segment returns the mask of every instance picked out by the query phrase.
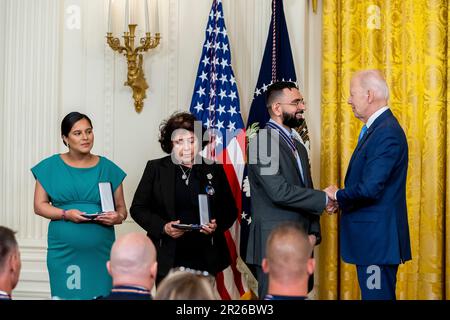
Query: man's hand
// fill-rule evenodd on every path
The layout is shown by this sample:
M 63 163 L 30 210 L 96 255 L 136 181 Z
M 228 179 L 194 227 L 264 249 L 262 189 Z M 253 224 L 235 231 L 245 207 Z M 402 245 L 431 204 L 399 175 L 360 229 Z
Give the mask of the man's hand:
M 327 196 L 331 199 L 335 201 L 336 201 L 336 192 L 339 190 L 337 186 L 331 185 L 323 190 L 325 193 L 326 191 Z
M 337 201 L 332 200 L 331 198 L 328 198 L 328 203 L 326 207 L 326 211 L 330 214 L 336 213 L 338 211 L 339 207 Z
M 336 213 L 339 208 L 338 203 L 336 199 L 336 193 L 339 189 L 335 186 L 330 186 L 322 190 L 327 193 L 328 199 L 328 203 L 326 209 L 326 211 L 330 214 Z

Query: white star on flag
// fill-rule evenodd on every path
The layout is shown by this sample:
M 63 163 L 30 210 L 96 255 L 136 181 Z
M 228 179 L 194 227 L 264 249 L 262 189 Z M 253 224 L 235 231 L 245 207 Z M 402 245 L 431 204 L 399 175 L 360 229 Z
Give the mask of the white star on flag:
M 226 59 L 223 59 L 221 63 L 222 67 L 224 68 L 228 66 L 228 63 Z
M 231 118 L 234 114 L 237 114 L 236 109 L 236 107 L 230 106 L 229 111 L 227 111 L 231 114 Z
M 202 61 L 202 62 L 204 65 L 205 66 L 209 64 L 210 64 L 210 62 L 208 58 L 206 56 Z
M 228 82 L 227 77 L 225 74 L 222 74 L 221 78 L 219 79 L 222 83 L 223 86 L 224 82 Z
M 220 116 L 223 115 L 221 114 L 226 112 L 225 110 L 225 106 L 221 105 L 219 105 L 219 107 L 217 111 L 218 113 L 219 111 Z
M 202 95 L 206 95 L 205 90 L 204 88 L 200 87 L 198 91 L 195 93 L 199 93 L 198 94 L 201 98 Z
M 201 105 L 199 101 L 196 106 L 194 108 L 197 112 L 198 113 L 201 111 L 203 111 L 203 105 L 202 103 Z
M 216 128 L 219 130 L 224 129 L 223 122 L 224 124 L 224 121 L 220 121 L 220 119 L 217 123 Z
M 230 81 L 232 85 L 236 84 L 236 81 L 234 76 L 232 75 L 231 74 L 230 80 L 228 81 Z
M 223 98 L 227 97 L 226 91 L 222 89 L 220 89 L 220 94 L 219 95 L 221 99 L 225 99 Z
M 230 121 L 228 126 L 227 127 L 229 131 L 233 131 L 237 129 L 235 127 L 235 122 Z
M 223 44 L 222 48 L 224 55 L 225 53 L 225 52 L 229 50 L 228 48 L 228 44 Z
M 207 74 L 203 71 L 201 75 L 198 77 L 202 79 L 202 82 L 207 80 Z

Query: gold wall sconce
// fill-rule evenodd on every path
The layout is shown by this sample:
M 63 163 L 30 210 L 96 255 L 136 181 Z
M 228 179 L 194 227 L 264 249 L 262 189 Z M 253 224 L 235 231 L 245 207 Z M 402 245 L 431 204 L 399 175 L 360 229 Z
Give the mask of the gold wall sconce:
M 109 13 L 107 38 L 107 42 L 111 49 L 125 56 L 127 60 L 128 69 L 127 80 L 124 84 L 132 89 L 135 109 L 138 114 L 142 111 L 144 104 L 143 100 L 146 98 L 146 91 L 149 87 L 145 78 L 143 66 L 143 53 L 155 48 L 160 44 L 160 33 L 155 33 L 154 37 L 149 31 L 148 0 L 145 0 L 145 16 L 146 30 L 145 37 L 140 39 L 140 45 L 136 46 L 135 41 L 137 24 L 130 23 L 131 12 L 128 0 L 126 0 L 125 9 L 125 27 L 129 29 L 125 31 L 123 37 L 124 41 L 124 45 L 121 45 L 120 39 L 113 36 L 111 26 L 111 8 L 112 0 L 109 0 Z

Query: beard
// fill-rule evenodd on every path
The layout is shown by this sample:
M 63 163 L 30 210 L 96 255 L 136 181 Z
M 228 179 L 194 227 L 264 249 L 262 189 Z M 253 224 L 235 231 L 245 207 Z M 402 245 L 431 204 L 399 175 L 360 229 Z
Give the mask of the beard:
M 297 115 L 302 115 L 303 113 L 303 111 L 298 111 L 297 113 L 291 114 L 283 112 L 283 124 L 290 128 L 296 128 L 302 125 L 304 122 L 305 121 L 303 117 L 299 117 L 298 119 Z

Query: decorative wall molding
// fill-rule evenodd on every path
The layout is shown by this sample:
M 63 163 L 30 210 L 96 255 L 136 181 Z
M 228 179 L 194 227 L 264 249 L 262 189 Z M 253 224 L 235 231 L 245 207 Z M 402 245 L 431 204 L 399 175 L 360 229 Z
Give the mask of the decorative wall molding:
M 34 180 L 29 169 L 38 162 L 55 151 L 58 137 L 59 47 L 59 29 L 54 26 L 59 24 L 59 3 L 51 0 L 42 0 L 38 2 L 31 2 L 24 0 L 6 0 L 6 17 L 4 81 L 4 95 L 1 133 L 2 144 L 1 161 L 4 166 L 2 173 L 2 190 L 0 194 L 2 223 L 17 231 L 17 237 L 40 240 L 46 237 L 46 223 L 33 213 L 33 204 Z
M 114 53 L 109 46 L 105 40 L 104 49 L 104 117 L 104 121 L 103 125 L 104 129 L 104 140 L 103 155 L 109 158 L 109 159 L 113 159 L 114 155 L 114 145 L 113 141 L 114 137 L 114 92 L 115 70 L 115 57 Z
M 167 112 L 166 116 L 179 109 L 180 103 L 178 95 L 179 71 L 178 65 L 179 55 L 179 0 L 169 0 L 169 8 L 167 17 L 167 35 L 162 35 L 167 38 L 166 44 L 168 48 L 167 49 L 168 68 L 167 73 L 167 97 L 168 95 L 167 104 Z M 163 26 L 165 26 L 164 22 Z
M 17 232 L 17 237 L 21 247 L 23 268 L 18 289 L 18 296 L 39 298 L 48 294 L 48 281 L 46 277 L 45 261 L 47 224 L 46 220 L 33 214 L 33 197 L 35 181 L 30 171 L 31 167 L 44 158 L 55 152 L 58 144 L 58 119 L 59 111 L 58 98 L 60 86 L 59 75 L 59 62 L 60 58 L 59 45 L 60 29 L 54 27 L 60 25 L 60 2 L 51 0 L 30 1 L 24 0 L 4 0 L 3 2 L 5 13 L 5 44 L 2 48 L 5 58 L 2 62 L 4 94 L 2 101 L 2 125 L 0 129 L 1 149 L 0 155 L 2 164 L 0 202 L 0 224 L 5 225 Z

